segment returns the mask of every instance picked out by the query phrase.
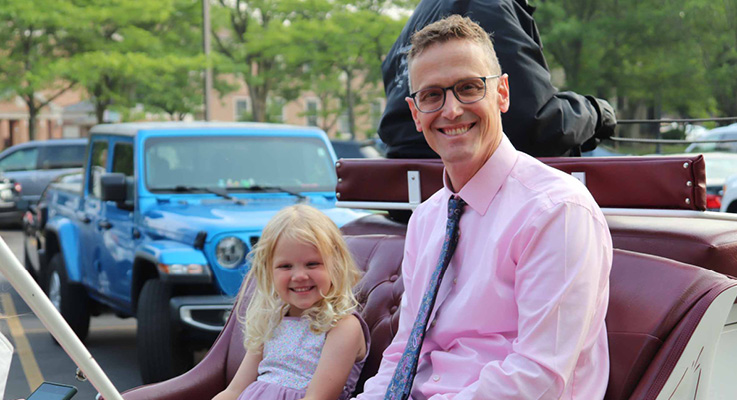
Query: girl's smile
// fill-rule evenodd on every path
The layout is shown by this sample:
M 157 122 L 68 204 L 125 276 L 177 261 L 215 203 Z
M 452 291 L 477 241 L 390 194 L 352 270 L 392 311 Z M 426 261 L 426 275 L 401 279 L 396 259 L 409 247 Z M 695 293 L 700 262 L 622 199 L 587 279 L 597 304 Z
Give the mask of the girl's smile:
M 328 272 L 321 255 L 315 246 L 306 242 L 286 236 L 278 239 L 274 249 L 273 268 L 273 280 L 276 292 L 282 300 L 290 306 L 287 316 L 301 316 L 303 311 L 310 308 L 322 300 L 332 286 Z

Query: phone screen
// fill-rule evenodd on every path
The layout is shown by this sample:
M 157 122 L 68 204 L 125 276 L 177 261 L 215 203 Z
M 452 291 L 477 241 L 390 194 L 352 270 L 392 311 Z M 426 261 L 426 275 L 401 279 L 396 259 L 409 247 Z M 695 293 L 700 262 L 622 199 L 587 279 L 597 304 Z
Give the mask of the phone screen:
M 26 399 L 29 400 L 69 400 L 77 393 L 77 389 L 73 386 L 44 382 Z

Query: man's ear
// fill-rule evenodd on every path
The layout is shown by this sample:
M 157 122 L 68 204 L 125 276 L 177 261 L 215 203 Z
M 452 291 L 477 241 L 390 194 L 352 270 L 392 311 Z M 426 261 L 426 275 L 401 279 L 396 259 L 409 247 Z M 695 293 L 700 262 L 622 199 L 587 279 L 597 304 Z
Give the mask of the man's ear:
M 507 112 L 510 106 L 510 94 L 509 83 L 507 74 L 503 74 L 499 79 L 497 87 L 499 109 L 503 113 Z
M 419 118 L 419 112 L 416 108 L 413 99 L 410 97 L 406 97 L 405 99 L 410 109 L 416 128 L 417 132 L 422 132 L 422 128 L 418 116 Z

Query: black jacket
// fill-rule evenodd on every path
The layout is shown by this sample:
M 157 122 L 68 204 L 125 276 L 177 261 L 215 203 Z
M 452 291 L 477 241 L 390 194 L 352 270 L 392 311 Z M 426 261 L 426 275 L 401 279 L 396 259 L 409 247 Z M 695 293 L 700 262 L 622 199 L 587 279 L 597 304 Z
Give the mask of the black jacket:
M 407 23 L 382 65 L 387 104 L 379 126 L 379 135 L 388 146 L 388 157 L 393 158 L 428 158 L 437 156 L 426 143 L 422 134 L 416 131 L 405 97 L 409 94 L 406 56 L 409 49 L 411 35 L 428 24 L 449 15 L 456 14 L 467 16 L 479 24 L 491 35 L 503 72 L 509 74 L 510 96 L 510 110 L 502 115 L 503 130 L 517 149 L 534 156 L 580 155 L 580 146 L 589 140 L 586 147 L 595 148 L 594 133 L 602 124 L 599 117 L 602 102 L 613 120 L 614 114 L 606 101 L 586 97 L 572 92 L 559 92 L 551 83 L 549 70 L 542 51 L 542 46 L 536 25 L 531 15 L 534 10 L 525 0 L 422 0 Z

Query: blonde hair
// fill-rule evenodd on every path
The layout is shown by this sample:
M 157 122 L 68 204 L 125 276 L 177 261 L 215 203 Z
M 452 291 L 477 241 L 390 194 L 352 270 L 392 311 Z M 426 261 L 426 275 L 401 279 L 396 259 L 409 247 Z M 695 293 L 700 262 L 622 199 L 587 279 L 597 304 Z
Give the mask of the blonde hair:
M 358 282 L 361 275 L 337 226 L 325 214 L 310 206 L 304 205 L 294 205 L 279 211 L 266 225 L 259 240 L 248 256 L 251 263 L 251 268 L 241 288 L 239 297 L 241 302 L 252 284 L 256 286 L 244 317 L 238 316 L 244 330 L 244 345 L 248 351 L 259 351 L 281 321 L 289 307 L 278 295 L 274 286 L 272 264 L 275 255 L 274 251 L 278 240 L 283 237 L 301 241 L 315 246 L 322 257 L 332 285 L 323 299 L 312 307 L 304 311 L 302 318 L 310 319 L 310 327 L 313 332 L 320 333 L 328 331 L 341 319 L 354 311 L 358 304 L 352 289 Z M 236 305 L 233 310 L 238 310 L 240 305 Z
M 408 66 L 410 70 L 415 58 L 419 56 L 423 51 L 437 43 L 443 43 L 455 40 L 467 40 L 478 45 L 486 53 L 488 65 L 492 74 L 497 74 L 501 73 L 501 68 L 489 34 L 478 24 L 469 18 L 455 14 L 429 24 L 413 34 L 410 40 L 412 46 L 407 57 L 408 62 Z M 411 81 L 410 79 L 409 84 L 410 91 L 412 90 Z

